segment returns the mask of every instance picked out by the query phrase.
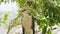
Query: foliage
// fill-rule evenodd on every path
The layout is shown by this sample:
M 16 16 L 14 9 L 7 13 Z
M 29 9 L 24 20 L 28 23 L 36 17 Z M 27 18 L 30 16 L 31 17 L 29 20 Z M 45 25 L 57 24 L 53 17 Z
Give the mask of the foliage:
M 6 13 L 5 14 L 3 20 L 1 17 L 0 20 L 0 26 L 2 24 L 6 24 L 8 19 L 8 15 L 10 14 Z
M 48 31 L 49 34 L 51 34 L 51 32 L 50 32 L 52 29 L 51 28 L 52 26 L 56 24 L 58 25 L 60 23 L 60 10 L 59 9 L 60 9 L 60 6 L 59 5 L 60 5 L 60 0 L 16 0 L 16 2 L 19 8 L 22 8 L 23 9 L 24 7 L 30 10 L 30 14 L 31 14 L 31 16 L 33 16 L 36 20 L 41 29 L 42 28 L 43 31 L 42 32 L 43 32 L 43 34 L 45 34 L 48 27 L 49 25 L 50 29 Z M 0 4 L 2 1 L 0 0 Z M 39 14 L 37 15 L 37 14 Z M 38 16 L 39 15 L 39 16 Z
M 28 7 L 29 10 L 30 8 L 30 12 L 31 16 L 32 16 L 36 19 L 38 24 L 40 27 L 41 29 L 42 27 L 43 32 L 42 30 L 43 33 L 41 34 L 45 34 L 48 27 L 48 26 L 51 27 L 54 25 L 55 24 L 59 24 L 60 22 L 60 18 L 59 20 L 60 16 L 60 9 L 59 11 L 60 8 L 59 3 L 60 5 L 60 0 L 16 0 L 18 7 L 22 8 L 27 7 Z M 51 31 L 50 33 L 51 29 L 51 28 L 48 30 L 48 33 L 51 34 Z M 35 15 L 38 14 L 40 16 Z M 22 5 L 22 3 L 23 3 L 23 4 Z M 45 28 L 45 26 L 46 26 L 46 27 Z
M 5 13 L 4 19 L 3 22 L 6 23 L 8 18 L 8 13 Z

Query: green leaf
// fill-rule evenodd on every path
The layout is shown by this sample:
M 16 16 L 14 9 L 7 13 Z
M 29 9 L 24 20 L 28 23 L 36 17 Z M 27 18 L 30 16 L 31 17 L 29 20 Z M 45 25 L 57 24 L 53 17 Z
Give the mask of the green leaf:
M 44 20 L 37 20 L 37 24 L 41 27 L 39 28 L 44 28 L 45 24 L 46 26 L 46 21 Z
M 16 2 L 19 8 L 20 6 L 21 8 L 25 6 L 26 4 L 25 5 L 26 1 L 27 0 L 16 0 Z
M 52 30 L 50 29 L 49 28 L 47 34 L 52 34 Z
M 5 0 L 0 0 L 0 5 L 3 1 Z
M 22 16 L 22 10 L 19 9 L 18 11 L 17 9 L 18 13 L 17 15 L 19 16 Z
M 4 20 L 3 19 L 4 24 L 5 24 L 8 18 L 8 13 L 5 13 Z
M 1 17 L 0 20 L 1 22 Z
M 44 28 L 42 28 L 42 34 L 46 34 L 47 28 L 47 26 L 44 26 Z
M 36 3 L 39 4 L 40 4 L 40 0 L 36 0 Z

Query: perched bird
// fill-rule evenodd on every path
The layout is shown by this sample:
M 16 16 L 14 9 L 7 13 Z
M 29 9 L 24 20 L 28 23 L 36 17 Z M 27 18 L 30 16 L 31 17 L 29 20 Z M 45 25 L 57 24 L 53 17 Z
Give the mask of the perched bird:
M 23 30 L 23 34 L 33 34 L 32 23 L 32 16 L 28 13 L 30 12 L 29 9 L 25 8 L 23 12 L 22 13 L 23 17 L 22 18 L 22 24 Z
M 33 24 L 34 20 L 30 14 L 30 10 L 26 8 L 25 7 L 22 11 L 22 16 L 19 16 L 19 15 L 14 19 L 13 19 L 9 25 L 8 29 L 7 34 L 9 34 L 9 31 L 15 26 L 22 24 L 23 32 L 23 34 L 33 34 Z M 21 21 L 21 22 L 20 23 L 20 21 Z

